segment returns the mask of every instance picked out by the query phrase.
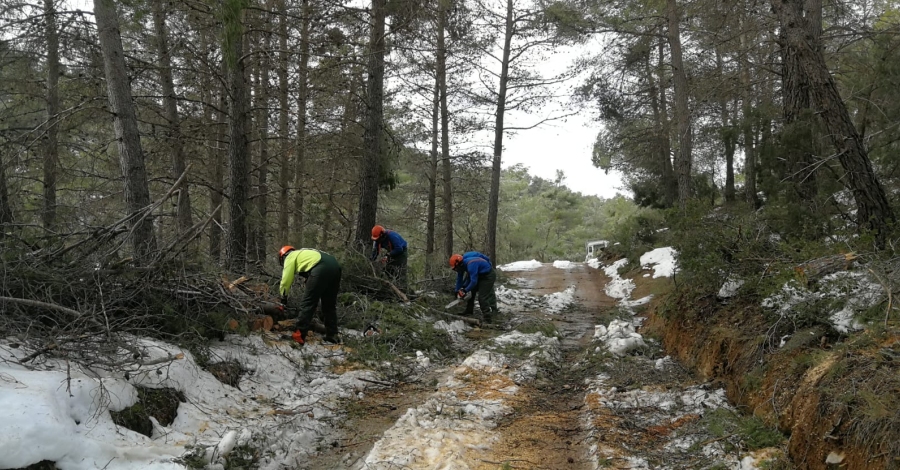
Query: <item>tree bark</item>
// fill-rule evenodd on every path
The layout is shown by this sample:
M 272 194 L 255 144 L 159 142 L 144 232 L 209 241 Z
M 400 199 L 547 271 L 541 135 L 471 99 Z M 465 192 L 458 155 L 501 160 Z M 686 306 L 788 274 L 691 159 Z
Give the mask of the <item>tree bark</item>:
M 726 165 L 726 178 L 724 190 L 724 199 L 726 203 L 733 203 L 735 199 L 734 176 L 734 157 L 736 149 L 735 135 L 732 121 L 729 111 L 727 98 L 724 93 L 720 93 L 719 102 L 721 125 L 721 129 L 720 133 L 723 144 L 723 149 Z M 724 84 L 725 80 L 723 61 L 720 48 L 717 44 L 716 51 L 716 55 L 717 75 Z
M 173 170 L 173 176 L 176 180 L 184 173 L 186 166 L 183 148 L 183 138 L 177 106 L 168 41 L 166 22 L 168 0 L 153 0 L 152 5 L 155 30 L 158 66 L 163 97 L 164 114 L 168 127 L 163 135 L 170 145 Z M 188 181 L 185 181 L 179 189 L 176 212 L 176 221 L 179 233 L 186 233 L 193 225 Z
M 670 123 L 668 113 L 668 102 L 666 94 L 666 85 L 664 51 L 666 41 L 663 38 L 662 31 L 660 31 L 660 39 L 658 43 L 658 52 L 657 56 L 658 60 L 657 69 L 659 88 L 659 99 L 660 113 L 659 120 L 660 132 L 659 136 L 660 150 L 660 160 L 662 171 L 662 180 L 664 201 L 665 207 L 673 207 L 677 198 L 677 181 L 675 177 L 671 156 L 671 140 Z
M 828 68 L 822 51 L 810 41 L 808 20 L 797 13 L 802 9 L 795 7 L 803 0 L 771 0 L 773 9 L 778 16 L 787 46 L 793 48 L 797 54 L 802 80 L 808 85 L 812 102 L 823 121 L 830 138 L 837 151 L 839 161 L 846 172 L 845 184 L 853 192 L 857 208 L 857 221 L 859 225 L 875 232 L 879 246 L 883 246 L 889 224 L 894 221 L 894 216 L 883 189 L 874 172 L 865 147 L 852 121 L 849 113 L 837 89 L 836 84 Z
M 269 126 L 269 97 L 268 86 L 270 75 L 270 67 L 266 54 L 261 54 L 259 66 L 259 82 L 257 86 L 258 103 L 257 107 L 259 115 L 258 134 L 259 161 L 257 177 L 257 185 L 253 226 L 255 254 L 254 259 L 260 266 L 264 265 L 266 259 L 268 238 L 267 227 L 268 199 Z M 263 32 L 265 36 L 264 45 L 265 50 L 269 50 L 271 45 L 271 33 Z
M 208 147 L 208 157 L 212 168 L 209 192 L 210 208 L 213 212 L 209 235 L 209 253 L 211 260 L 215 263 L 220 263 L 222 259 L 222 247 L 223 229 L 222 206 L 224 201 L 225 181 L 225 163 L 220 145 L 225 139 L 226 120 L 227 94 L 223 87 L 217 87 L 218 102 L 217 106 L 218 110 L 215 114 L 215 118 L 207 105 L 205 115 L 206 121 L 213 129 Z M 221 67 L 222 76 L 227 76 L 227 68 L 223 58 Z
M 288 27 L 287 8 L 285 0 L 279 0 L 278 4 L 279 14 L 279 67 L 277 73 L 279 85 L 279 164 L 280 168 L 279 177 L 278 220 L 278 244 L 286 243 L 289 238 L 288 234 L 290 209 L 289 198 L 289 186 L 293 172 L 290 165 L 289 106 L 288 59 L 289 55 L 287 38 L 288 34 Z
M 60 72 L 59 51 L 59 40 L 55 0 L 44 0 L 44 8 L 47 48 L 47 130 L 43 163 L 43 195 L 42 222 L 45 229 L 52 230 L 56 229 L 57 205 L 57 182 L 59 162 L 58 136 L 59 124 L 59 89 L 58 85 Z
M 507 88 L 509 77 L 509 67 L 512 38 L 514 34 L 513 0 L 507 0 L 506 22 L 504 36 L 504 42 L 497 98 L 497 103 L 495 121 L 495 133 L 491 182 L 489 201 L 486 241 L 487 254 L 495 265 L 499 262 L 496 249 L 499 201 L 502 150 L 504 130 L 504 117 L 506 104 Z
M 306 159 L 307 132 L 307 117 L 309 90 L 310 27 L 311 15 L 309 0 L 302 0 L 302 18 L 300 44 L 300 62 L 298 66 L 298 85 L 299 89 L 298 104 L 295 174 L 295 195 L 293 207 L 294 221 L 294 227 L 291 238 L 296 246 L 304 245 L 305 216 L 305 199 L 306 187 L 305 180 L 308 176 L 305 171 Z
M 10 203 L 5 164 L 3 156 L 3 152 L 0 152 L 0 226 L 14 222 Z M 0 238 L 3 237 L 4 232 L 0 229 Z
M 671 55 L 675 105 L 675 115 L 677 126 L 677 135 L 678 145 L 675 157 L 674 168 L 677 176 L 679 205 L 683 210 L 692 194 L 691 179 L 692 155 L 692 126 L 688 100 L 689 91 L 686 73 L 684 66 L 680 34 L 680 14 L 676 0 L 667 0 L 668 39 Z
M 449 147 L 449 114 L 447 101 L 448 93 L 446 79 L 447 74 L 446 69 L 447 54 L 446 43 L 447 11 L 447 0 L 439 0 L 439 13 L 437 63 L 437 75 L 441 113 L 441 153 L 443 180 L 442 195 L 443 203 L 444 241 L 444 253 L 447 259 L 454 253 L 454 229 L 452 179 L 452 164 Z
M 229 228 L 227 235 L 225 266 L 230 272 L 243 272 L 246 267 L 248 240 L 247 219 L 248 213 L 249 177 L 250 162 L 248 134 L 250 117 L 249 95 L 244 57 L 244 31 L 242 20 L 244 12 L 245 0 L 225 0 L 225 44 L 223 48 L 228 66 L 229 106 L 229 149 L 228 154 L 230 183 L 229 188 Z
M 740 71 L 742 111 L 743 122 L 742 126 L 744 162 L 745 194 L 745 200 L 753 209 L 759 206 L 756 176 L 757 172 L 756 165 L 756 154 L 753 105 L 752 98 L 753 86 L 751 82 L 749 52 L 750 42 L 745 33 L 740 36 L 741 44 L 741 52 Z
M 130 85 L 126 69 L 115 2 L 111 0 L 94 0 L 94 11 L 107 83 L 109 107 L 114 117 L 114 126 L 123 177 L 126 208 L 129 212 L 137 212 L 148 207 L 151 203 L 145 166 Z M 141 219 L 132 229 L 131 238 L 135 260 L 140 264 L 147 263 L 156 246 L 152 215 Z
M 440 80 L 438 76 L 437 65 L 435 71 L 435 81 L 433 93 L 432 114 L 432 139 L 429 165 L 426 174 L 428 181 L 427 207 L 426 224 L 426 272 L 430 273 L 434 271 L 435 233 L 437 175 L 440 111 Z
M 356 238 L 361 250 L 368 246 L 371 238 L 371 230 L 376 222 L 379 184 L 380 162 L 382 155 L 383 109 L 385 42 L 386 0 L 372 0 L 372 26 L 370 30 L 367 87 L 367 122 L 364 134 L 363 158 L 360 175 L 360 193 L 357 218 Z

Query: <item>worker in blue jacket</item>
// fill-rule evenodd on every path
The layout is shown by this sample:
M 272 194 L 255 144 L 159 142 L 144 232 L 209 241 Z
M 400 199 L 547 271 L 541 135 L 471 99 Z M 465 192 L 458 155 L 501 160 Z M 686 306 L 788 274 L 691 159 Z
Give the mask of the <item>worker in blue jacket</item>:
M 469 299 L 466 306 L 465 315 L 472 315 L 474 311 L 475 296 L 477 295 L 478 302 L 484 322 L 491 323 L 494 316 L 499 314 L 494 286 L 496 279 L 496 273 L 487 255 L 472 251 L 463 255 L 455 254 L 451 256 L 449 262 L 450 266 L 457 274 L 456 295 L 460 298 L 464 298 L 468 292 L 473 294 Z
M 392 279 L 398 288 L 403 291 L 407 291 L 407 272 L 408 246 L 406 241 L 395 231 L 386 229 L 380 225 L 375 225 L 372 230 L 373 248 L 371 258 L 373 261 L 377 259 L 383 248 L 386 252 L 385 256 L 381 259 L 385 266 L 385 274 Z

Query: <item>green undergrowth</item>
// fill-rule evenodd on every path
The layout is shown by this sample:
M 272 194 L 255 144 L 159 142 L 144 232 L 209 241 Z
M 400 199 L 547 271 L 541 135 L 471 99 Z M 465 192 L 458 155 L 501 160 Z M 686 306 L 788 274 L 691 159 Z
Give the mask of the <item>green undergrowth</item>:
M 150 417 L 155 418 L 163 427 L 171 424 L 177 415 L 179 404 L 186 401 L 183 393 L 171 388 L 162 388 L 156 389 L 139 386 L 135 386 L 138 396 L 138 401 L 132 406 L 120 411 L 110 411 L 113 422 L 118 425 L 152 438 L 153 427 Z
M 425 319 L 431 309 L 435 309 L 425 298 L 409 305 L 377 301 L 371 301 L 365 297 L 358 296 L 347 306 L 342 319 L 341 327 L 364 331 L 373 327 L 379 333 L 369 336 L 344 338 L 349 350 L 348 360 L 370 366 L 382 366 L 385 362 L 392 363 L 399 357 L 414 357 L 417 351 L 421 351 L 433 360 L 448 360 L 457 356 L 461 352 L 453 346 L 450 336 L 447 332 L 434 328 L 433 323 Z M 345 297 L 344 302 L 350 302 L 350 297 Z
M 743 415 L 725 408 L 718 408 L 702 414 L 701 423 L 714 438 L 719 439 L 723 443 L 726 452 L 730 453 L 739 450 L 755 450 L 772 447 L 778 447 L 785 444 L 786 438 L 776 429 L 766 425 L 762 420 L 754 416 Z M 738 449 L 734 446 L 739 443 L 744 448 Z M 701 451 L 698 447 L 693 451 Z M 729 439 L 733 436 L 737 439 Z

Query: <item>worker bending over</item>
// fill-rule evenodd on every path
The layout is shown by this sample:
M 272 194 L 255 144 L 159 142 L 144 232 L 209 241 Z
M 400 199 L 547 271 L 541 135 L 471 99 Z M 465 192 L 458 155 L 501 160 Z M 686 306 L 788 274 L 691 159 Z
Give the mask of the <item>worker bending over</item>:
M 383 248 L 386 252 L 385 256 L 381 260 L 384 265 L 385 274 L 392 279 L 400 290 L 406 292 L 407 288 L 407 265 L 408 255 L 407 242 L 395 231 L 386 229 L 380 225 L 375 225 L 372 230 L 373 249 L 371 257 L 373 261 L 377 259 Z
M 455 288 L 456 294 L 459 298 L 464 298 L 469 291 L 474 294 L 467 300 L 465 315 L 471 316 L 474 312 L 475 293 L 476 294 L 484 322 L 491 323 L 494 316 L 499 314 L 494 287 L 496 280 L 496 274 L 490 262 L 489 257 L 479 252 L 471 251 L 462 255 L 454 254 L 449 259 L 450 267 L 457 272 L 457 280 Z
M 288 295 L 296 274 L 306 279 L 305 286 L 299 305 L 297 330 L 294 334 L 294 339 L 301 344 L 305 343 L 317 306 L 321 300 L 322 307 L 321 316 L 326 329 L 325 342 L 335 344 L 339 343 L 336 309 L 337 297 L 339 291 L 342 269 L 336 259 L 328 253 L 313 249 L 296 249 L 291 246 L 283 246 L 279 252 L 279 261 L 283 268 L 280 286 L 281 303 L 287 305 Z

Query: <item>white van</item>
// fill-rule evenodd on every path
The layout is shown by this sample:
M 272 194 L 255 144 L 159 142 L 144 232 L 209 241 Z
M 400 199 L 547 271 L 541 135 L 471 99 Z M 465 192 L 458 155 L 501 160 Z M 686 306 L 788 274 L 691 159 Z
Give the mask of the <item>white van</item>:
M 596 241 L 590 241 L 585 243 L 586 251 L 586 255 L 585 262 L 589 261 L 590 259 L 597 258 L 602 251 L 609 245 L 609 242 L 604 240 L 598 240 Z

